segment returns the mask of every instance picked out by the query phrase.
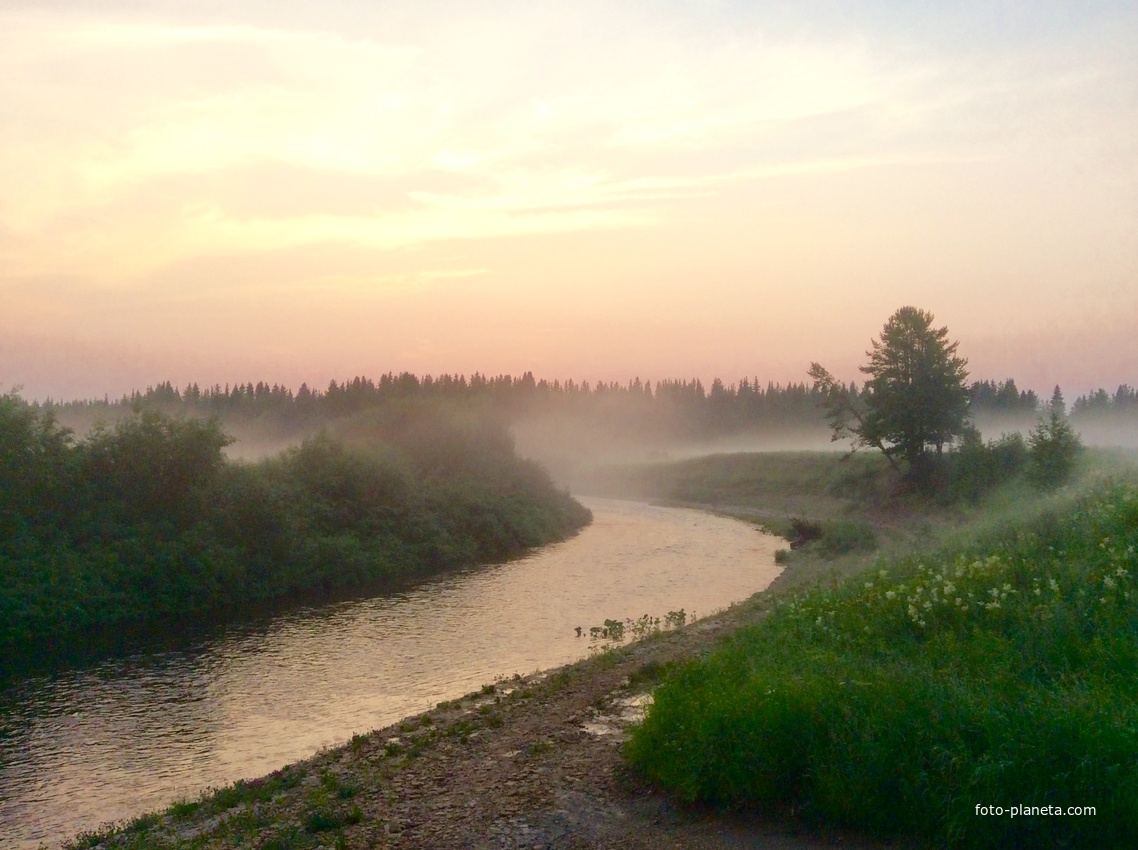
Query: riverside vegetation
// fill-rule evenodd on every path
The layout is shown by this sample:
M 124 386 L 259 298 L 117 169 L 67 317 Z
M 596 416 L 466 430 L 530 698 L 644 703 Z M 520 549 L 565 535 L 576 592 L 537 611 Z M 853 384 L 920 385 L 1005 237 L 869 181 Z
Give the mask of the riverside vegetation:
M 787 570 L 770 590 L 691 629 L 676 611 L 662 629 L 652 620 L 610 622 L 635 632 L 641 623 L 648 640 L 614 648 L 549 677 L 549 683 L 585 706 L 653 686 L 654 704 L 624 750 L 638 780 L 599 755 L 603 742 L 565 726 L 565 709 L 546 702 L 499 719 L 497 702 L 456 718 L 416 717 L 258 781 L 242 783 L 79 840 L 73 846 L 257 846 L 281 836 L 280 846 L 389 846 L 428 834 L 473 837 L 506 817 L 502 801 L 533 793 L 535 809 L 511 808 L 509 817 L 549 818 L 548 788 L 588 750 L 589 782 L 570 787 L 596 795 L 595 808 L 624 812 L 601 831 L 569 832 L 549 846 L 731 846 L 701 808 L 674 807 L 664 820 L 643 813 L 644 780 L 681 798 L 728 808 L 733 829 L 771 836 L 782 819 L 825 831 L 846 828 L 924 847 L 1134 846 L 1138 701 L 1128 687 L 1138 667 L 1138 591 L 1130 586 L 1138 569 L 1138 482 L 1132 454 L 1090 450 L 1078 458 L 1067 485 L 1043 490 L 1029 442 L 1016 464 L 992 463 L 1010 449 L 1000 440 L 947 453 L 941 481 L 959 481 L 979 468 L 995 472 L 978 494 L 912 488 L 879 457 L 812 453 L 722 456 L 620 471 L 626 491 L 701 503 L 793 534 L 788 508 L 809 512 L 821 533 L 789 553 Z M 977 805 L 1095 806 L 1094 816 L 979 817 Z M 304 770 L 322 776 L 325 763 L 337 765 L 343 788 L 323 802 L 327 783 L 297 782 Z M 520 750 L 547 770 L 530 776 L 508 757 Z M 503 752 L 501 768 L 491 768 L 487 752 Z M 808 839 L 784 839 L 785 846 L 817 846 Z M 471 800 L 454 806 L 458 785 Z M 401 818 L 402 839 L 387 818 Z M 447 724 L 447 734 L 423 735 Z
M 1056 412 L 1041 421 L 1028 442 L 1013 436 L 983 444 L 969 438 L 946 458 L 933 481 L 912 489 L 877 457 L 857 456 L 845 465 L 819 456 L 716 458 L 642 471 L 637 485 L 688 500 L 746 507 L 785 532 L 804 525 L 814 530 L 789 557 L 825 577 L 780 600 L 765 617 L 741 629 L 712 652 L 678 667 L 656 691 L 654 705 L 628 745 L 627 756 L 639 773 L 683 798 L 938 846 L 1125 847 L 1138 845 L 1138 702 L 1132 686 L 1138 664 L 1138 491 L 1131 456 L 1098 450 L 1078 459 L 1077 441 Z M 826 519 L 779 518 L 772 507 L 791 468 L 803 477 L 802 501 Z M 1095 815 L 1008 817 L 1009 806 L 1094 806 Z M 976 806 L 1004 806 L 1005 816 L 978 816 Z M 886 550 L 875 557 L 857 553 L 878 543 Z M 837 497 L 858 493 L 857 507 Z
M 50 416 L 10 393 L 0 397 L 0 655 L 5 669 L 49 650 L 65 650 L 95 634 L 177 618 L 222 616 L 241 606 L 305 594 L 351 591 L 506 557 L 565 536 L 589 522 L 590 512 L 552 484 L 542 467 L 517 457 L 506 429 L 483 419 L 424 403 L 389 406 L 383 413 L 354 423 L 354 444 L 319 434 L 275 457 L 255 464 L 226 461 L 223 450 L 230 441 L 216 420 L 173 419 L 153 411 L 140 412 L 78 440 Z

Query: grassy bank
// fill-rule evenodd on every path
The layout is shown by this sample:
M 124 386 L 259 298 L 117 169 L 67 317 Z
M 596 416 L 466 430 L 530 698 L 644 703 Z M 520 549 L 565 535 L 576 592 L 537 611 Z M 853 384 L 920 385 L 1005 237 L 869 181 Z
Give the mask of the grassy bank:
M 1130 587 L 1138 570 L 1138 490 L 1127 484 L 1100 485 L 1092 494 L 1077 496 L 1073 488 L 1046 496 L 1013 481 L 976 503 L 939 505 L 920 496 L 892 496 L 904 521 L 871 566 L 864 554 L 849 561 L 856 578 L 786 596 L 766 618 L 740 631 L 713 653 L 684 665 L 657 690 L 654 706 L 629 745 L 628 756 L 639 772 L 684 797 L 951 847 L 1133 846 L 1138 838 L 1138 702 L 1131 685 L 1138 670 L 1138 590 Z M 1095 816 L 1009 816 L 1010 806 L 1094 806 Z M 889 508 L 889 499 L 849 507 L 845 513 L 870 520 Z M 1088 458 L 1091 466 L 1119 468 L 1113 455 Z M 1004 816 L 980 816 L 975 806 L 1003 806 Z M 803 556 L 806 575 L 825 559 Z
M 222 453 L 229 440 L 214 420 L 171 420 L 156 413 L 142 413 L 80 440 L 13 396 L 0 397 L 0 650 L 1 669 L 87 641 L 90 635 L 178 618 L 219 617 L 240 607 L 314 592 L 331 593 L 363 588 L 502 558 L 563 537 L 590 521 L 588 511 L 554 486 L 541 467 L 517 457 L 507 433 L 485 421 L 453 418 L 433 409 L 404 410 L 402 415 L 361 425 L 355 445 L 319 435 L 269 460 L 254 464 L 228 462 Z

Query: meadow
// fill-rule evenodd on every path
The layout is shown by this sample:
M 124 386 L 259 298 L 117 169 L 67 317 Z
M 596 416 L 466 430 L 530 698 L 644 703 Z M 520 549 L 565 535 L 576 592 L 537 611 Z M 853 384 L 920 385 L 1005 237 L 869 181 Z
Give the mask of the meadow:
M 640 774 L 688 799 L 935 846 L 964 847 L 1134 846 L 1138 839 L 1138 698 L 1132 688 L 1138 657 L 1138 489 L 1127 472 L 1115 454 L 1090 453 L 1080 483 L 1044 493 L 1018 478 L 1003 482 L 977 501 L 941 505 L 925 494 L 895 494 L 875 504 L 849 505 L 844 519 L 886 517 L 891 503 L 903 518 L 875 556 L 848 554 L 844 570 L 822 569 L 827 554 L 804 547 L 791 556 L 811 579 L 779 597 L 766 616 L 739 631 L 717 649 L 678 668 L 656 692 L 654 705 L 628 745 L 627 756 Z M 865 480 L 853 469 L 819 489 L 829 495 L 851 481 Z M 1012 805 L 1061 814 L 1010 815 Z M 1095 814 L 1067 814 L 1069 808 L 1090 806 Z M 705 468 L 704 483 L 722 479 Z M 1003 815 L 980 813 L 999 806 Z M 677 480 L 692 481 L 689 468 Z

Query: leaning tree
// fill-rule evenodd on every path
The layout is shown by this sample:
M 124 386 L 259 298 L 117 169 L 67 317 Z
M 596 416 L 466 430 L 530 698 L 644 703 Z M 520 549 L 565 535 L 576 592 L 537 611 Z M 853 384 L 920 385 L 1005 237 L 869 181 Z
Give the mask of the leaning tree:
M 818 363 L 813 363 L 809 373 L 822 396 L 835 441 L 849 436 L 855 449 L 865 446 L 879 448 L 895 467 L 899 456 L 913 473 L 925 468 L 930 447 L 939 454 L 944 446 L 965 433 L 969 425 L 966 360 L 955 355 L 959 343 L 947 339 L 947 327 L 934 328 L 932 313 L 912 307 L 901 307 L 887 320 L 879 339 L 872 340 L 868 365 L 859 368 L 870 377 L 857 398 Z

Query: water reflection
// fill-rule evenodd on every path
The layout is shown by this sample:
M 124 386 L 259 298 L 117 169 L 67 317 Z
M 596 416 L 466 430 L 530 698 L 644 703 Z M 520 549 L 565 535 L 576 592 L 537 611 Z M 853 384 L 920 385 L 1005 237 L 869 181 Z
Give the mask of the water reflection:
M 471 691 L 496 677 L 533 672 L 587 655 L 588 640 L 577 638 L 573 627 L 597 625 L 607 617 L 662 616 L 670 610 L 707 613 L 763 589 L 779 571 L 772 560 L 776 541 L 738 522 L 690 511 L 599 499 L 588 500 L 595 522 L 577 537 L 519 560 L 445 578 L 406 592 L 290 612 L 257 627 L 231 629 L 187 647 L 103 662 L 90 669 L 45 675 L 16 683 L 0 696 L 0 831 L 19 848 L 57 841 L 110 820 L 131 817 L 207 787 L 262 774 L 328 746 Z

